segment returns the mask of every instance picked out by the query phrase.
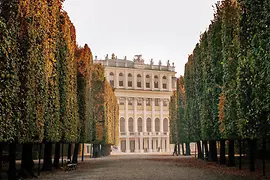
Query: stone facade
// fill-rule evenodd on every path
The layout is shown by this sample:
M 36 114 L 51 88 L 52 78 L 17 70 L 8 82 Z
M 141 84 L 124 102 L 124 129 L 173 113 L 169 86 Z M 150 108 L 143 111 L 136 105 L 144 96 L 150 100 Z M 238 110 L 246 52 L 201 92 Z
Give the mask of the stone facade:
M 145 64 L 141 55 L 136 55 L 132 61 L 125 59 L 119 59 L 113 54 L 109 59 L 107 54 L 104 60 L 98 60 L 96 56 L 94 63 L 102 63 L 105 67 L 105 74 L 106 78 L 115 89 L 115 93 L 118 98 L 119 108 L 120 128 L 119 126 L 120 134 L 118 147 L 120 151 L 128 153 L 135 152 L 139 153 L 148 152 L 170 152 L 169 127 L 169 99 L 176 87 L 175 68 L 173 63 L 171 66 L 168 60 L 167 65 L 163 66 L 160 60 L 158 65 L 154 65 L 153 60 L 150 60 L 150 64 Z

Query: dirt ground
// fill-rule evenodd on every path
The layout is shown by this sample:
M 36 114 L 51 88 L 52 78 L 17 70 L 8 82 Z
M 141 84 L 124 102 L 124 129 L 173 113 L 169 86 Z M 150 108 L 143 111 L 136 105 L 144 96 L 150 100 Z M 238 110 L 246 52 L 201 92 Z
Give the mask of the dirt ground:
M 139 180 L 192 180 L 240 180 L 245 179 L 249 180 L 254 179 L 267 179 L 267 177 L 262 177 L 262 172 L 258 171 L 251 173 L 246 169 L 239 171 L 237 167 L 229 167 L 217 165 L 216 163 L 211 163 L 190 157 L 163 155 L 116 155 L 112 156 L 87 160 L 78 164 L 77 170 L 68 171 L 66 172 L 62 170 L 51 172 L 53 173 L 42 173 L 40 179 L 62 180 L 81 180 L 85 179 L 90 180 Z

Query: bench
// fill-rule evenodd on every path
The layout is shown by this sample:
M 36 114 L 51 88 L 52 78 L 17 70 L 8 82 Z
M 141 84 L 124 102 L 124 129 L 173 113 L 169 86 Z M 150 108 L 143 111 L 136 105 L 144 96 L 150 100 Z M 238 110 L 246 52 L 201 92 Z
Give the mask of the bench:
M 68 171 L 72 170 L 76 170 L 77 164 L 78 163 L 72 163 L 71 159 L 67 159 L 69 160 L 67 161 L 65 171 L 67 171 L 68 169 Z

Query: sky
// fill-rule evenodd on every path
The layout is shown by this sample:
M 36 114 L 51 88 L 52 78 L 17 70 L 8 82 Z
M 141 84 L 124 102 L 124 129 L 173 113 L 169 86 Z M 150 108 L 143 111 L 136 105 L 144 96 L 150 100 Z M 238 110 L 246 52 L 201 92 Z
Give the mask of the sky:
M 212 8 L 218 0 L 65 0 L 64 5 L 64 10 L 67 11 L 71 20 L 75 26 L 76 30 L 78 45 L 83 46 L 87 43 L 91 49 L 94 56 L 98 56 L 98 59 L 104 59 L 107 53 L 110 56 L 113 52 L 119 58 L 126 56 L 128 60 L 133 60 L 134 55 L 142 54 L 145 63 L 149 64 L 151 57 L 154 61 L 156 65 L 160 59 L 163 65 L 167 64 L 168 60 L 175 63 L 176 76 L 184 75 L 184 67 L 190 53 L 191 55 L 195 46 L 199 41 L 200 36 L 207 28 L 213 18 L 214 9 Z

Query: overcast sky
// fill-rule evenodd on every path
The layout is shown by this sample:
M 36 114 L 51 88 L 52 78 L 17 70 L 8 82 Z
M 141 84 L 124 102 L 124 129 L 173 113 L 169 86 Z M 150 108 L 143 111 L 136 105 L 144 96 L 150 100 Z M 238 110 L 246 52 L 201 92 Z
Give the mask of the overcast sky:
M 141 54 L 145 60 L 145 63 L 149 63 L 152 57 L 156 65 L 160 59 L 164 65 L 168 60 L 175 63 L 177 76 L 184 74 L 184 66 L 187 61 L 188 54 L 191 54 L 196 44 L 199 40 L 200 34 L 205 31 L 213 17 L 213 6 L 218 0 L 65 0 L 64 8 L 68 13 L 72 21 L 76 28 L 77 34 L 77 43 L 82 46 L 87 43 L 91 49 L 94 57 L 96 55 L 102 59 L 108 54 L 115 53 L 119 59 L 127 56 L 128 59 L 132 60 L 134 55 Z

